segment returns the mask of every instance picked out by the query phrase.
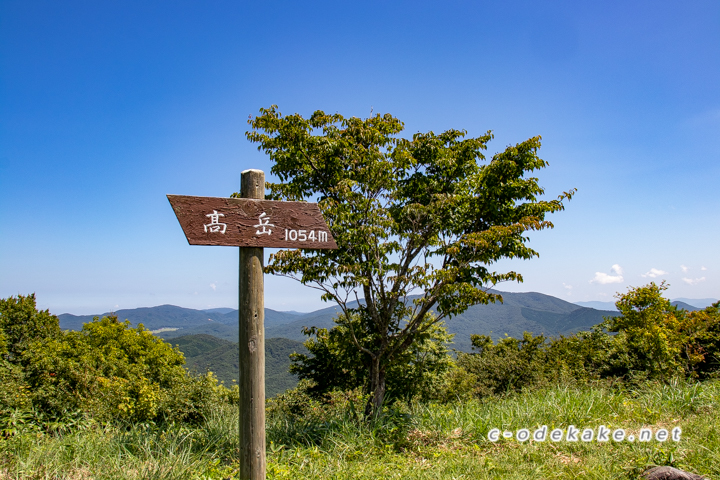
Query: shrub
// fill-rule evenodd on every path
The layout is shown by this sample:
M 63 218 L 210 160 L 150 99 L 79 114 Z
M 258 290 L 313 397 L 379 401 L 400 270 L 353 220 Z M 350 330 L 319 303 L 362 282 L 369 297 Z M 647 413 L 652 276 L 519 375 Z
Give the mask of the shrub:
M 349 328 L 354 328 L 354 333 L 360 343 L 371 341 L 364 328 L 359 317 L 355 315 L 350 322 L 345 322 L 331 329 L 306 329 L 305 334 L 311 337 L 304 343 L 310 354 L 292 354 L 290 372 L 296 374 L 302 380 L 309 380 L 306 392 L 317 399 L 334 390 L 350 390 L 362 388 L 369 392 L 368 378 L 370 367 L 370 356 L 356 348 Z M 443 374 L 453 365 L 448 346 L 452 338 L 442 322 L 431 326 L 425 331 L 416 335 L 416 341 L 402 353 L 397 355 L 391 365 L 382 365 L 386 370 L 386 401 L 391 402 L 400 399 L 406 400 L 414 397 L 425 398 L 432 398 L 443 381 Z
M 36 310 L 34 294 L 0 301 L 0 398 L 4 409 L 15 408 L 32 409 L 43 417 L 57 421 L 81 414 L 101 422 L 118 421 L 142 422 L 153 421 L 182 421 L 199 422 L 209 408 L 228 401 L 228 392 L 211 373 L 203 376 L 190 375 L 183 366 L 185 362 L 182 353 L 148 331 L 141 324 L 133 328 L 128 321 L 121 322 L 114 316 L 98 318 L 84 325 L 81 331 L 61 331 L 57 317 Z
M 712 306 L 700 311 L 687 312 L 684 317 L 683 328 L 686 340 L 680 355 L 686 360 L 685 368 L 689 375 L 703 379 L 717 377 L 720 372 L 720 302 L 716 302 Z
M 33 403 L 43 411 L 56 416 L 61 416 L 68 411 L 81 410 L 102 421 L 117 419 L 144 421 L 155 419 L 160 413 L 170 391 L 183 383 L 187 374 L 183 367 L 184 359 L 181 353 L 150 333 L 141 325 L 132 329 L 128 322 L 119 322 L 116 317 L 97 318 L 85 324 L 80 332 L 69 331 L 58 337 L 39 339 L 22 354 L 27 379 L 32 389 Z
M 606 319 L 602 326 L 611 332 L 619 332 L 613 339 L 616 344 L 615 369 L 625 369 L 630 376 L 639 374 L 648 378 L 666 381 L 678 377 L 704 377 L 713 376 L 719 367 L 718 360 L 720 356 L 720 302 L 703 310 L 690 312 L 676 308 L 661 293 L 669 287 L 664 281 L 659 286 L 653 282 L 643 287 L 631 288 L 626 294 L 620 295 L 616 306 L 622 315 Z
M 534 338 L 531 333 L 525 332 L 522 339 L 507 337 L 495 344 L 488 335 L 471 335 L 472 348 L 478 353 L 470 354 L 458 353 L 458 365 L 476 378 L 475 394 L 481 396 L 500 394 L 536 385 L 544 380 L 546 371 L 547 347 L 546 338 L 541 335 Z
M 661 294 L 668 286 L 663 282 L 629 289 L 627 293 L 619 295 L 617 305 L 621 315 L 607 318 L 588 332 L 580 332 L 571 336 L 547 339 L 542 335 L 535 337 L 525 331 L 522 339 L 507 337 L 495 344 L 488 335 L 475 335 L 471 337 L 475 353 L 458 355 L 457 365 L 462 371 L 452 371 L 446 379 L 443 395 L 451 397 L 467 395 L 470 390 L 480 396 L 504 393 L 558 380 L 583 382 L 600 379 L 617 379 L 634 383 L 649 379 L 667 382 L 680 378 L 715 378 L 720 370 L 720 302 L 703 310 L 690 312 L 676 308 Z

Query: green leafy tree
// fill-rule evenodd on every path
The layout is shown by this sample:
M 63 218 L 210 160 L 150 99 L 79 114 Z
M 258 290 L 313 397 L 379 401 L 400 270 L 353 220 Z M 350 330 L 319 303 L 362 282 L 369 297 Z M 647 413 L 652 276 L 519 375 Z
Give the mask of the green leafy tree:
M 273 106 L 248 121 L 252 128 L 246 136 L 274 161 L 271 171 L 281 182 L 268 184 L 271 199 L 297 201 L 316 200 L 340 249 L 336 250 L 285 250 L 273 255 L 265 272 L 287 276 L 323 291 L 322 299 L 335 301 L 343 309 L 340 322 L 346 326 L 355 348 L 368 358 L 367 388 L 371 395 L 366 412 L 378 411 L 385 397 L 387 372 L 417 340 L 436 323 L 465 311 L 469 306 L 501 299 L 487 289 L 501 281 L 523 280 L 517 272 L 494 272 L 491 265 L 503 258 L 529 259 L 538 255 L 528 244 L 527 232 L 552 227 L 545 214 L 564 209 L 563 200 L 571 198 L 574 189 L 553 200 L 540 200 L 543 191 L 537 178 L 527 175 L 547 165 L 537 154 L 541 137 L 534 137 L 498 153 L 487 163 L 483 153 L 492 137 L 490 132 L 476 138 L 466 138 L 466 131 L 450 130 L 440 133 L 417 133 L 410 139 L 400 137 L 404 123 L 388 114 L 362 119 L 317 111 L 307 120 L 298 114 L 284 116 Z M 358 315 L 362 330 L 357 332 L 351 319 Z
M 532 386 L 546 379 L 548 357 L 547 353 L 548 345 L 543 335 L 535 336 L 525 331 L 521 340 L 513 337 L 506 337 L 500 340 L 496 345 L 488 335 L 471 335 L 472 348 L 476 353 L 469 354 L 459 353 L 458 364 L 467 371 L 474 375 L 476 379 L 475 393 L 480 396 L 484 396 L 509 392 Z
M 58 338 L 61 334 L 58 317 L 50 314 L 48 310 L 37 311 L 35 293 L 28 295 L 19 295 L 0 300 L 0 334 L 4 336 L 5 347 L 2 355 L 9 361 L 15 363 L 20 361 L 22 352 L 26 351 L 31 343 L 40 339 L 51 338 Z
M 701 311 L 689 312 L 677 308 L 662 294 L 669 286 L 664 282 L 657 284 L 653 282 L 644 286 L 631 288 L 624 294 L 619 294 L 616 306 L 622 315 L 615 317 L 607 318 L 603 325 L 609 332 L 619 332 L 614 338 L 615 348 L 615 355 L 610 357 L 610 363 L 618 364 L 617 370 L 624 368 L 631 372 L 641 372 L 651 378 L 667 379 L 679 376 L 708 376 L 717 369 L 720 356 L 720 317 L 718 303 Z
M 720 301 L 705 309 L 689 312 L 675 307 L 662 295 L 668 286 L 664 283 L 631 288 L 625 293 L 617 295 L 618 316 L 608 317 L 589 331 L 548 339 L 542 336 L 534 337 L 526 332 L 522 339 L 507 337 L 494 344 L 488 335 L 471 335 L 473 348 L 477 352 L 472 354 L 459 353 L 457 364 L 459 369 L 453 372 L 446 386 L 451 398 L 470 392 L 475 395 L 490 395 L 548 382 L 605 379 L 621 380 L 636 383 L 649 379 L 666 381 L 679 377 L 704 379 L 717 377 L 720 372 Z
M 354 345 L 347 321 L 336 319 L 337 327 L 330 329 L 305 328 L 305 334 L 311 337 L 304 344 L 310 355 L 296 353 L 291 355 L 292 361 L 290 372 L 296 374 L 302 380 L 312 380 L 306 391 L 315 396 L 320 396 L 335 390 L 353 390 L 359 387 L 365 387 L 371 359 Z M 443 374 L 453 365 L 448 346 L 452 339 L 444 324 L 437 323 L 418 336 L 412 346 L 404 351 L 388 369 L 386 375 L 387 399 L 431 398 L 434 391 L 443 380 Z M 362 344 L 370 340 L 368 333 L 363 331 L 363 325 L 358 314 L 351 320 L 356 337 Z
M 669 302 L 661 293 L 669 287 L 663 281 L 659 286 L 653 282 L 646 286 L 629 289 L 627 293 L 618 296 L 616 306 L 621 315 L 608 318 L 604 323 L 609 332 L 619 332 L 614 341 L 625 346 L 617 351 L 622 354 L 619 362 L 625 364 L 629 370 L 643 372 L 654 378 L 668 378 L 683 374 L 681 358 L 682 346 L 684 342 L 682 327 L 684 314 Z
M 0 299 L 0 428 L 5 423 L 1 420 L 13 409 L 28 410 L 32 404 L 30 386 L 26 381 L 24 368 L 27 364 L 23 355 L 33 344 L 41 340 L 60 337 L 61 333 L 57 318 L 46 311 L 37 311 L 35 294 Z
M 547 359 L 544 367 L 552 379 L 572 379 L 580 381 L 584 381 L 606 377 L 621 376 L 627 373 L 627 366 L 621 362 L 617 362 L 618 352 L 626 352 L 625 344 L 618 341 L 617 336 L 609 335 L 602 324 L 594 326 L 590 331 L 582 331 L 575 334 L 551 339 L 547 349 Z
M 25 381 L 20 367 L 10 362 L 6 359 L 8 352 L 6 339 L 4 334 L 0 330 L 0 432 L 1 434 L 5 423 L 2 419 L 15 409 L 23 410 L 28 408 L 31 403 L 29 395 L 29 387 Z
M 683 356 L 687 362 L 687 369 L 691 375 L 702 378 L 717 377 L 720 370 L 720 302 L 716 302 L 703 310 L 687 312 L 683 327 L 688 338 L 683 350 Z

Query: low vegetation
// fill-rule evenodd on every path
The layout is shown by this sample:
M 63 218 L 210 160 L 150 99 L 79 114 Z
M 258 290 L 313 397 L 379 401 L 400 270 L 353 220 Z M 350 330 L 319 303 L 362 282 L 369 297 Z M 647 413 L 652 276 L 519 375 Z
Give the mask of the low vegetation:
M 268 479 L 329 478 L 478 479 L 581 478 L 596 479 L 633 478 L 650 465 L 669 465 L 715 478 L 720 474 L 720 437 L 717 426 L 710 419 L 717 418 L 720 401 L 720 381 L 698 383 L 675 382 L 668 384 L 649 382 L 641 387 L 626 389 L 616 385 L 556 386 L 496 397 L 461 402 L 396 404 L 394 408 L 384 408 L 383 415 L 368 424 L 359 417 L 364 403 L 351 394 L 336 394 L 323 403 L 287 397 L 273 401 L 268 407 Z M 237 411 L 227 405 L 209 412 L 200 424 L 80 423 L 57 430 L 46 430 L 33 423 L 17 420 L 15 433 L 0 440 L 0 479 L 212 479 L 237 478 Z M 566 428 L 570 425 L 594 428 L 604 425 L 637 433 L 641 428 L 682 428 L 681 442 L 523 442 L 502 439 L 495 444 L 487 439 L 487 432 L 494 426 L 513 431 L 543 425 Z
M 115 317 L 98 318 L 84 325 L 81 331 L 61 331 L 57 318 L 46 311 L 37 311 L 34 294 L 0 300 L 0 398 L 2 402 L 0 413 L 0 428 L 11 434 L 12 428 L 7 424 L 8 412 L 29 416 L 44 424 L 63 424 L 72 418 L 88 418 L 101 422 L 121 421 L 132 422 L 160 421 L 167 422 L 200 422 L 205 405 L 227 401 L 230 392 L 218 384 L 211 372 L 202 376 L 189 374 L 183 366 L 185 362 L 181 352 L 150 333 L 141 325 L 132 329 L 127 322 L 121 322 Z
M 425 333 L 406 355 L 403 362 L 388 369 L 388 393 L 391 399 L 407 399 L 411 397 L 440 401 L 459 399 L 481 398 L 566 382 L 577 384 L 603 380 L 637 385 L 646 380 L 669 381 L 674 379 L 703 380 L 717 377 L 720 370 L 720 302 L 703 310 L 689 312 L 675 307 L 663 295 L 666 285 L 652 283 L 646 286 L 635 288 L 621 296 L 617 304 L 620 315 L 607 318 L 590 331 L 554 338 L 535 336 L 527 332 L 520 338 L 507 337 L 495 343 L 488 335 L 471 335 L 473 353 L 458 352 L 456 361 L 449 361 L 447 346 L 449 338 L 442 325 Z M 367 388 L 367 359 L 354 349 L 348 331 L 348 321 L 331 330 L 309 331 L 314 335 L 304 343 L 311 355 L 294 355 L 291 370 L 310 383 L 307 391 L 317 397 L 337 389 Z
M 720 475 L 720 431 L 715 422 L 720 404 L 720 303 L 694 313 L 676 309 L 662 295 L 665 285 L 649 284 L 621 295 L 617 304 L 620 313 L 588 332 L 552 339 L 528 334 L 495 342 L 483 335 L 473 336 L 474 353 L 449 355 L 446 332 L 440 327 L 409 353 L 397 373 L 390 372 L 385 406 L 371 417 L 364 412 L 371 391 L 364 382 L 362 358 L 343 358 L 343 333 L 322 332 L 306 343 L 309 354 L 295 357 L 295 370 L 303 379 L 297 387 L 267 401 L 268 478 L 632 478 L 651 465 L 670 465 L 712 477 Z M 0 299 L 0 479 L 112 479 L 119 478 L 216 479 L 236 477 L 238 471 L 237 390 L 225 388 L 212 374 L 198 375 L 186 371 L 182 353 L 143 329 L 111 317 L 97 318 L 78 332 L 61 331 L 53 314 L 37 310 L 34 295 Z M 624 429 L 626 435 L 639 435 L 640 429 L 682 429 L 680 441 L 520 441 L 514 437 L 520 429 L 535 430 L 545 424 L 549 429 L 590 428 Z M 494 428 L 514 434 L 491 442 L 487 434 Z

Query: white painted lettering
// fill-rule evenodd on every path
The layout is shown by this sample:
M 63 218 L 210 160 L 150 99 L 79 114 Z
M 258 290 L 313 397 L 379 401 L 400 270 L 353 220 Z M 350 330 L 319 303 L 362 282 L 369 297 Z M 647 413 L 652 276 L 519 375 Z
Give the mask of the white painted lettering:
M 256 230 L 256 235 L 266 234 L 271 236 L 272 230 L 266 227 L 275 227 L 275 225 L 270 223 L 270 218 L 264 211 L 259 217 L 259 223 L 253 227 L 257 228 L 263 227 L 260 230 Z
M 205 215 L 206 217 L 210 217 L 210 224 L 204 224 L 204 232 L 217 233 L 225 234 L 227 225 L 219 222 L 219 217 L 224 217 L 225 215 L 214 210 L 213 209 L 213 213 Z

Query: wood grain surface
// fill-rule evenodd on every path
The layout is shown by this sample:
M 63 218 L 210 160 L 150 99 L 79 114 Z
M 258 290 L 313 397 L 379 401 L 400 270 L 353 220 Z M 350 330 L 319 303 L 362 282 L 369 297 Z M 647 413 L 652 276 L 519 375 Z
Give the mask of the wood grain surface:
M 190 244 L 195 245 L 321 249 L 337 249 L 337 246 L 326 224 L 316 203 L 298 202 L 288 202 L 239 198 L 231 198 L 166 195 Z
M 239 343 L 239 429 L 240 451 L 240 480 L 266 480 L 265 381 L 265 357 L 263 247 L 245 247 L 239 249 Z M 242 172 L 241 179 L 241 196 L 248 199 L 264 199 L 265 181 L 264 172 L 255 169 Z

